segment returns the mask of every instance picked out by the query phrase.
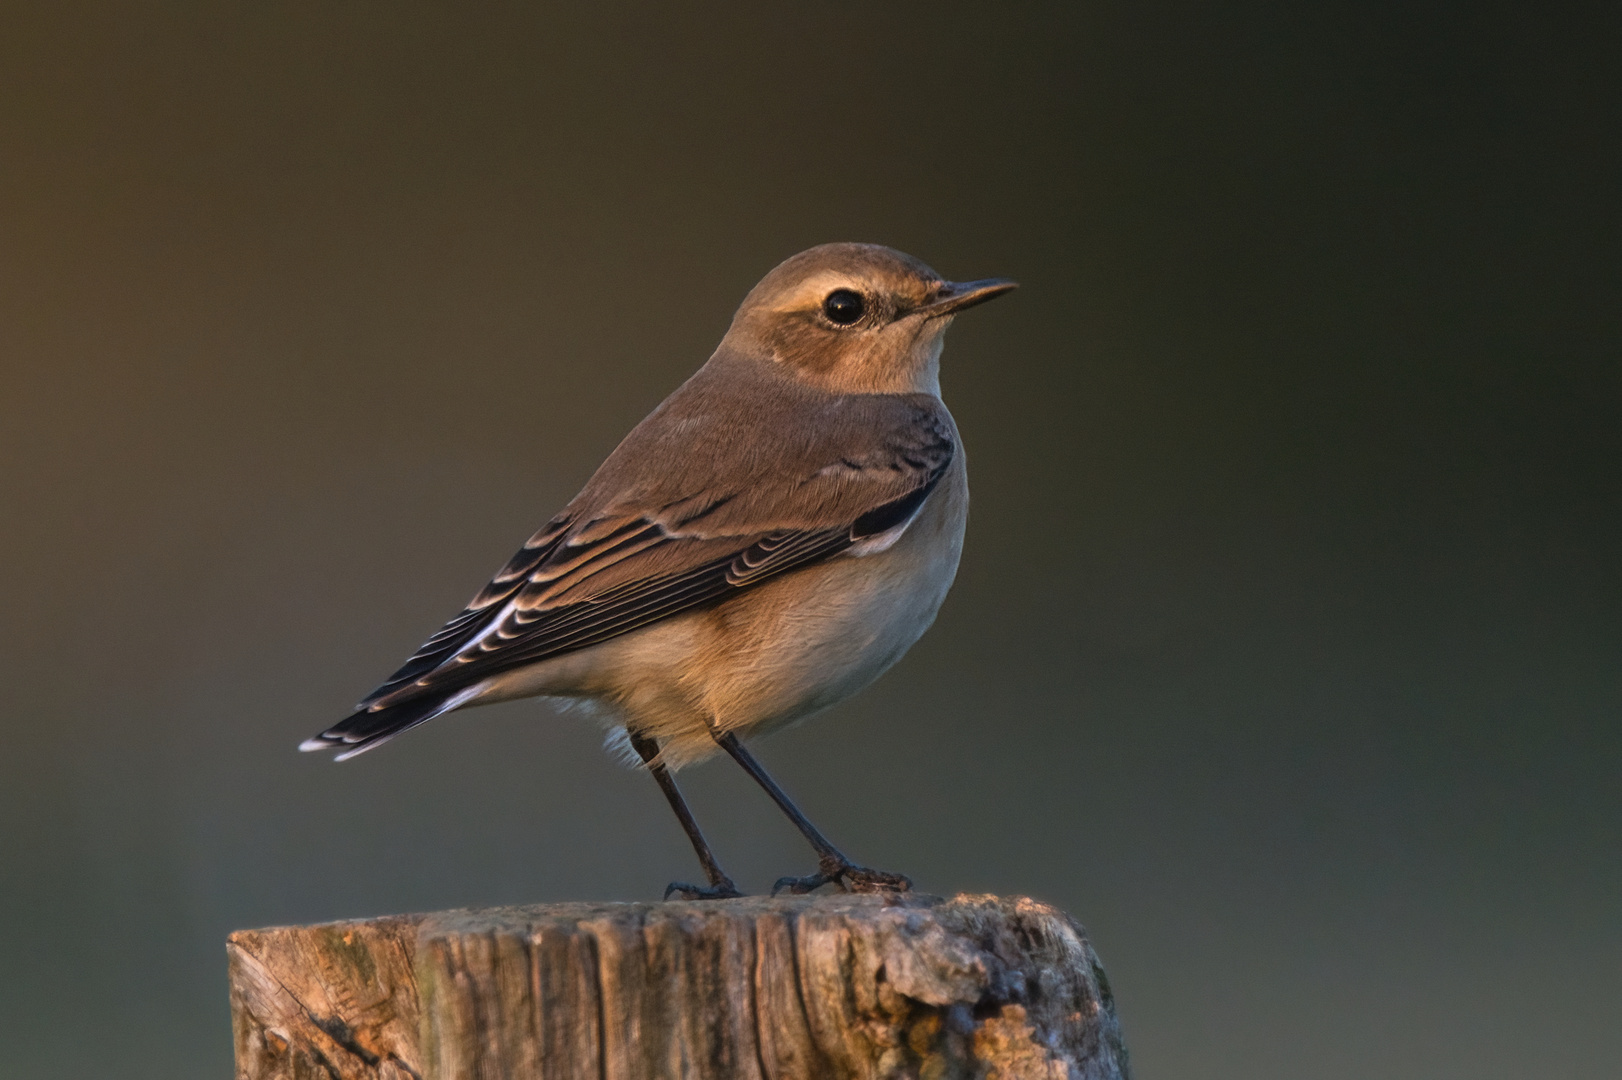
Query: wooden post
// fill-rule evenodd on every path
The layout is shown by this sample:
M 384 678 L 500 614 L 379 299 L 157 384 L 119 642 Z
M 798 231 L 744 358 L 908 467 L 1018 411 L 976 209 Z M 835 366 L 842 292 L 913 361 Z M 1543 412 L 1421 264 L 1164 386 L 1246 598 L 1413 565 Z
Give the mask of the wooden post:
M 234 933 L 228 943 L 237 1080 L 633 1080 L 686 1077 L 708 1080 L 811 1080 L 815 1078 L 993 1078 L 1007 1080 L 1127 1080 L 1130 1074 L 1109 985 L 1083 929 L 1060 911 L 1028 899 L 985 896 L 883 898 L 833 895 L 693 903 L 571 904 L 461 911 Z

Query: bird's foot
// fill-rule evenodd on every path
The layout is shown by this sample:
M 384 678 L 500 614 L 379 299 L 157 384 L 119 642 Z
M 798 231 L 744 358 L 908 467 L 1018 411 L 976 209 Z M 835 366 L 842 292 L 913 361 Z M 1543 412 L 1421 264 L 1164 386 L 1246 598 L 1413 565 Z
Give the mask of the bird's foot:
M 685 900 L 714 900 L 736 898 L 744 896 L 730 879 L 723 880 L 707 888 L 681 882 L 673 882 L 668 885 L 663 898 L 667 901 L 674 895 Z
M 804 877 L 783 877 L 776 882 L 771 891 L 774 896 L 785 890 L 794 894 L 809 893 L 825 884 L 836 884 L 843 892 L 900 894 L 910 891 L 912 884 L 907 876 L 862 867 L 834 857 L 825 857 L 820 861 L 818 873 Z

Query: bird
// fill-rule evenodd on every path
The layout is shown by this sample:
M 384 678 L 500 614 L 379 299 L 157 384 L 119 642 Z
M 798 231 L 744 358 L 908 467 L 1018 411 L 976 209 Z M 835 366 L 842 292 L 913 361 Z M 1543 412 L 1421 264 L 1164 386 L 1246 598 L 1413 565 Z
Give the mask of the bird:
M 804 893 L 829 884 L 847 892 L 902 893 L 911 879 L 855 864 L 809 821 L 744 742 L 809 717 L 857 693 L 897 662 L 931 625 L 956 575 L 968 517 L 967 470 L 957 425 L 941 398 L 939 370 L 944 335 L 957 314 L 1018 287 L 1005 277 L 951 282 L 914 257 L 875 243 L 831 243 L 810 248 L 778 264 L 746 295 L 712 357 L 627 435 L 569 504 L 535 533 L 468 604 L 344 719 L 300 745 L 350 759 L 434 718 L 468 707 L 527 697 L 559 699 L 588 709 L 608 730 L 608 742 L 653 775 L 693 847 L 708 884 L 671 883 L 664 893 L 698 901 L 742 895 L 716 858 L 676 784 L 675 771 L 722 752 L 734 759 L 792 821 L 818 856 L 814 874 L 780 878 L 771 890 Z

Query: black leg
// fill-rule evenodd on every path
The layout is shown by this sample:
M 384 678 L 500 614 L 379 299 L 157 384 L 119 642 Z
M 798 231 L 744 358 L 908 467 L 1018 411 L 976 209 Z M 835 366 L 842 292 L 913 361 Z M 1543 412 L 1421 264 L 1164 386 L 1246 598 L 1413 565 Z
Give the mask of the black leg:
M 630 733 L 630 744 L 648 766 L 692 844 L 709 881 L 709 889 L 680 882 L 672 882 L 665 891 L 665 900 L 675 893 L 688 900 L 734 898 L 742 895 L 720 867 L 669 770 L 663 765 L 654 761 L 659 751 L 657 741 Z
M 732 733 L 713 733 L 713 737 L 767 793 L 803 834 L 819 856 L 819 873 L 802 878 L 784 877 L 774 883 L 773 895 L 785 888 L 794 893 L 807 893 L 825 884 L 835 884 L 845 891 L 868 892 L 904 892 L 910 890 L 912 881 L 903 875 L 873 870 L 854 864 L 829 841 L 805 816 L 763 767 Z

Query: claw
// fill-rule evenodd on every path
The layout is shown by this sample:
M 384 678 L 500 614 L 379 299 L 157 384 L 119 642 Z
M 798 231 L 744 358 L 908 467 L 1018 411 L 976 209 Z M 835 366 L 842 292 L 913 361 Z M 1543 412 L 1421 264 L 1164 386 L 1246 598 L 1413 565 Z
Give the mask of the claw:
M 775 896 L 785 889 L 794 894 L 806 894 L 825 884 L 838 880 L 834 877 L 821 873 L 803 877 L 784 876 L 774 883 L 770 895 Z
M 860 867 L 850 867 L 847 876 L 849 882 L 843 883 L 848 891 L 862 893 L 905 893 L 912 889 L 912 881 L 906 875 L 883 872 Z
M 843 892 L 868 893 L 903 893 L 911 890 L 912 881 L 904 875 L 889 873 L 845 863 L 828 860 L 823 863 L 818 873 L 804 877 L 787 876 L 779 879 L 770 891 L 773 896 L 784 890 L 794 894 L 803 894 L 811 892 L 825 884 L 836 884 Z
M 681 882 L 672 882 L 667 887 L 663 897 L 667 902 L 673 894 L 690 901 L 738 898 L 744 896 L 729 880 L 718 885 L 707 888 Z

